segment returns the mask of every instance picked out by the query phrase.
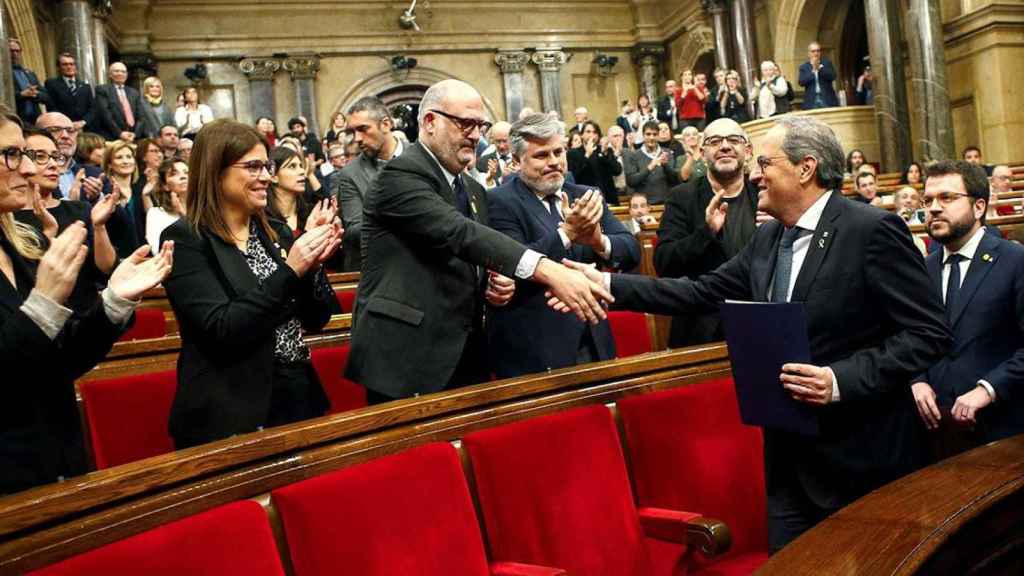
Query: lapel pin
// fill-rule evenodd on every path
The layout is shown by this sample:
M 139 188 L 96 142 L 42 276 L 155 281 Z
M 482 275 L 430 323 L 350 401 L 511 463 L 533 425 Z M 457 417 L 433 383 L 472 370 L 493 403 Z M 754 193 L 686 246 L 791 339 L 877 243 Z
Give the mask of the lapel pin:
M 824 249 L 825 245 L 824 235 L 823 237 L 819 239 L 818 243 L 819 249 Z
M 822 235 L 822 238 L 827 238 L 829 236 L 829 232 L 828 231 L 824 231 Z
M 283 248 L 281 248 L 280 251 L 281 257 L 286 259 L 287 257 L 287 251 Z
M 982 255 L 982 260 L 985 262 L 990 262 L 992 261 L 992 257 L 987 253 L 986 253 Z

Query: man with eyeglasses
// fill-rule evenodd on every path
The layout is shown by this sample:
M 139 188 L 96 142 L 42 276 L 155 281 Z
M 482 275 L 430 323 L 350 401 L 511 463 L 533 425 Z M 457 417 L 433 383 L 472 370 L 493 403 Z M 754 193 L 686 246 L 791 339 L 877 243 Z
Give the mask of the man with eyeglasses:
M 758 196 L 758 187 L 747 179 L 745 167 L 752 151 L 748 136 L 739 124 L 730 119 L 722 118 L 707 125 L 700 153 L 709 170 L 705 175 L 673 188 L 666 203 L 654 255 L 655 269 L 660 277 L 694 279 L 714 270 L 737 254 L 746 246 L 756 229 Z M 715 312 L 679 315 L 673 318 L 668 345 L 673 348 L 719 341 L 724 338 L 719 314 Z
M 922 466 L 927 458 L 909 382 L 947 354 L 951 339 L 937 291 L 922 289 L 930 281 L 922 257 L 913 246 L 904 222 L 896 214 L 855 203 L 841 196 L 845 156 L 834 131 L 821 121 L 809 116 L 784 116 L 764 135 L 752 180 L 759 188 L 758 206 L 776 219 L 759 226 L 745 248 L 719 268 L 695 280 L 659 278 L 636 275 L 606 275 L 578 265 L 592 280 L 607 282 L 617 307 L 661 314 L 715 310 L 725 300 L 804 303 L 811 363 L 785 363 L 777 379 L 784 392 L 816 415 L 821 426 L 819 435 L 803 435 L 772 428 L 763 429 L 769 546 L 773 553 L 853 500 Z M 754 337 L 775 338 L 770 325 Z
M 989 190 L 984 171 L 979 166 L 963 161 L 942 161 L 927 167 L 924 193 L 928 234 L 942 249 L 929 255 L 926 260 L 931 287 L 942 296 L 946 318 L 953 331 L 953 346 L 948 355 L 915 379 L 912 388 L 919 415 L 930 431 L 934 457 L 944 458 L 989 442 L 1024 432 L 1024 405 L 1015 398 L 1024 383 L 1024 247 L 984 231 Z
M 103 186 L 102 180 L 95 174 L 90 178 L 79 165 L 76 158 L 78 130 L 72 120 L 64 114 L 59 112 L 48 112 L 41 115 L 37 122 L 37 127 L 49 133 L 55 140 L 58 148 L 68 159 L 59 177 L 59 193 L 54 196 L 60 198 L 70 198 L 76 200 L 93 200 L 98 198 Z
M 802 107 L 804 110 L 838 106 L 839 102 L 833 84 L 836 78 L 836 72 L 833 63 L 828 59 L 822 57 L 822 48 L 819 42 L 812 42 L 808 47 L 808 61 L 801 64 L 799 71 L 798 82 L 805 90 Z
M 45 86 L 48 97 L 46 104 L 48 112 L 61 112 L 71 120 L 78 131 L 88 130 L 87 126 L 94 124 L 94 99 L 92 86 L 77 77 L 77 66 L 74 56 L 69 53 L 61 53 L 57 59 L 59 75 L 46 80 Z
M 506 305 L 516 289 L 511 277 L 538 282 L 569 303 L 578 316 L 595 323 L 606 317 L 600 302 L 608 296 L 603 287 L 488 227 L 487 191 L 465 172 L 475 160 L 475 150 L 482 133 L 489 127 L 480 94 L 468 83 L 447 79 L 428 88 L 419 106 L 419 140 L 385 165 L 366 195 L 362 225 L 363 266 L 352 325 L 352 346 L 345 376 L 367 388 L 367 399 L 371 404 L 488 381 L 490 376 L 483 304 Z

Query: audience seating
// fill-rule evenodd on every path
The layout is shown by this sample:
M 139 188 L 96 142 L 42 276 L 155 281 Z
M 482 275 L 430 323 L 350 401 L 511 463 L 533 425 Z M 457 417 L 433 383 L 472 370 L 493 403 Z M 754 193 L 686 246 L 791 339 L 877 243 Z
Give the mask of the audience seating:
M 78 384 L 82 403 L 97 470 L 174 451 L 173 441 L 166 430 L 171 407 L 176 391 L 176 371 L 170 370 L 101 380 L 84 381 Z
M 167 335 L 167 329 L 166 322 L 163 310 L 155 308 L 137 308 L 134 323 L 131 328 L 122 335 L 120 341 L 127 341 L 144 339 L 159 338 Z
M 362 576 L 387 576 L 401 574 L 425 576 L 508 574 L 557 575 L 564 571 L 533 566 L 500 564 L 489 568 L 471 498 L 456 450 L 449 443 L 433 443 L 284 487 L 273 492 L 273 500 L 282 520 L 295 576 L 355 574 Z
M 335 296 L 341 308 L 341 313 L 352 313 L 354 308 L 354 304 L 357 294 L 356 290 L 341 290 L 335 289 Z
M 343 376 L 351 345 L 347 342 L 341 345 L 323 348 L 316 348 L 310 351 L 312 362 L 330 403 L 329 413 L 333 414 L 367 406 L 365 388 L 348 379 Z
M 686 569 L 686 525 L 699 514 L 635 507 L 616 429 L 609 409 L 599 404 L 472 433 L 462 440 L 469 456 L 492 559 L 557 566 L 572 574 L 595 576 L 637 576 L 683 574 Z
M 696 574 L 719 576 L 749 574 L 767 560 L 768 545 L 761 431 L 740 421 L 732 378 L 722 378 L 666 391 L 624 398 L 617 403 L 639 505 L 691 510 L 696 509 L 723 521 L 729 526 L 733 542 L 730 552 L 702 567 Z
M 617 357 L 622 358 L 650 352 L 654 349 L 646 314 L 629 311 L 610 311 L 607 316 L 614 339 Z
M 167 576 L 285 576 L 266 514 L 259 504 L 253 501 L 244 500 L 226 505 L 158 527 L 154 529 L 68 559 L 30 574 L 35 576 L 128 575 Z

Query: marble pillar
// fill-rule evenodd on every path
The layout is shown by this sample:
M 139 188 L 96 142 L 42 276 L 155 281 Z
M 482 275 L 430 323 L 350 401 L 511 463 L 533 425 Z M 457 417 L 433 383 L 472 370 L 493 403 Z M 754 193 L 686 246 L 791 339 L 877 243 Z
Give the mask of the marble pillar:
M 907 103 L 899 18 L 900 0 L 865 0 L 865 9 L 869 47 L 873 76 L 873 99 L 879 140 L 881 172 L 899 172 L 911 161 L 909 109 Z
M 297 114 L 305 117 L 308 123 L 307 128 L 307 133 L 314 134 L 318 139 L 321 135 L 318 126 L 315 87 L 315 82 L 320 66 L 320 56 L 315 54 L 301 54 L 287 57 L 282 63 L 282 67 L 290 73 L 293 82 Z
M 544 112 L 556 111 L 562 117 L 560 81 L 560 68 L 571 58 L 571 54 L 562 51 L 560 47 L 549 47 L 547 48 L 538 48 L 531 58 L 533 63 L 538 66 L 540 73 L 541 86 L 542 106 Z
M 703 6 L 706 12 L 711 15 L 715 46 L 715 55 L 716 67 L 727 70 L 730 69 L 729 62 L 729 39 L 731 35 L 727 23 L 727 7 L 726 0 L 703 0 Z
M 744 92 L 748 92 L 753 83 L 754 76 L 759 75 L 759 67 L 753 30 L 753 22 L 751 15 L 749 0 L 732 0 L 731 7 L 732 22 L 734 31 L 735 51 L 737 66 L 742 82 Z M 754 101 L 745 93 L 748 115 L 754 119 Z
M 87 0 L 62 0 L 57 7 L 57 23 L 58 53 L 65 52 L 69 53 L 75 58 L 78 71 L 78 78 L 89 83 L 94 87 L 107 81 L 105 69 L 101 75 L 97 75 L 96 48 L 95 43 L 97 38 L 93 13 L 93 3 Z
M 99 2 L 96 6 L 93 12 L 93 31 L 94 35 L 93 48 L 97 83 L 103 83 L 107 82 L 107 70 L 110 64 L 109 59 L 108 47 L 106 33 L 106 25 L 111 13 L 111 9 L 110 5 L 104 2 Z M 79 71 L 83 67 L 79 64 Z
M 938 160 L 956 158 L 950 99 L 947 87 L 945 53 L 941 17 L 941 8 L 939 0 L 910 0 L 907 13 L 906 34 L 910 56 L 911 80 L 913 99 L 913 120 L 917 137 L 914 143 L 915 157 L 927 162 Z
M 499 50 L 494 59 L 502 72 L 504 87 L 504 93 L 506 109 L 506 119 L 510 122 L 517 120 L 520 112 L 524 106 L 523 73 L 527 64 L 530 60 L 530 56 L 526 52 L 519 50 Z
M 663 59 L 665 54 L 665 47 L 659 44 L 638 44 L 632 48 L 632 56 L 638 70 L 640 93 L 647 95 L 652 105 L 656 103 L 662 78 L 661 72 Z
M 274 94 L 273 77 L 281 68 L 281 62 L 273 58 L 245 58 L 239 62 L 239 69 L 249 79 L 251 111 L 253 121 L 261 117 L 267 117 L 272 119 L 276 122 L 276 107 Z
M 14 94 L 14 87 L 12 71 L 12 65 L 7 40 L 11 35 L 7 26 L 8 22 L 7 10 L 4 2 L 0 1 L 0 102 L 7 106 L 12 111 L 16 109 Z

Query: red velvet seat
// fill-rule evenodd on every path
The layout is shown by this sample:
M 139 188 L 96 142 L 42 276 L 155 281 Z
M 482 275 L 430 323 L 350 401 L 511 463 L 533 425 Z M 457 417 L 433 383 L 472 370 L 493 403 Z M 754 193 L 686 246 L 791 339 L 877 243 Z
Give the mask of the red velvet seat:
M 158 527 L 154 529 L 68 559 L 59 563 L 32 573 L 37 576 L 126 575 L 169 576 L 283 576 L 283 570 L 266 514 L 258 503 L 251 501 L 242 501 L 223 506 Z
M 335 295 L 343 313 L 352 313 L 357 292 L 354 290 L 335 290 Z
M 768 547 L 761 429 L 741 424 L 732 378 L 722 378 L 685 387 L 621 399 L 617 404 L 625 434 L 634 483 L 640 505 L 685 509 L 698 508 L 707 515 L 723 521 L 729 526 L 733 542 L 731 551 L 703 568 L 698 574 L 749 574 L 766 560 Z
M 411 574 L 422 576 L 485 576 L 490 573 L 478 524 L 459 459 L 454 448 L 447 443 L 434 443 L 274 490 L 273 499 L 282 520 L 296 576 L 350 574 L 364 576 Z M 510 571 L 516 567 L 496 567 L 495 573 L 553 575 L 562 571 L 541 570 Z
M 623 358 L 653 351 L 653 345 L 646 315 L 642 313 L 629 311 L 610 311 L 608 315 L 608 319 L 614 340 L 617 357 Z
M 367 406 L 365 388 L 348 379 L 343 376 L 350 350 L 350 346 L 347 342 L 341 345 L 324 348 L 316 348 L 311 351 L 311 360 L 330 403 L 329 413 L 333 414 Z
M 588 576 L 635 576 L 685 574 L 685 545 L 647 537 L 645 531 L 654 519 L 674 527 L 676 535 L 695 514 L 635 507 L 615 425 L 608 409 L 601 405 L 563 412 L 473 433 L 464 438 L 463 444 L 470 457 L 492 559 L 534 563 L 562 567 L 570 574 Z
M 120 337 L 120 341 L 127 341 L 143 339 L 159 338 L 167 335 L 167 330 L 165 316 L 162 310 L 155 308 L 138 308 L 136 311 L 134 325 Z
M 170 370 L 102 380 L 85 381 L 79 384 L 80 391 L 97 469 L 102 469 L 160 454 L 174 451 L 174 444 L 166 429 L 171 407 L 176 391 L 176 371 Z

